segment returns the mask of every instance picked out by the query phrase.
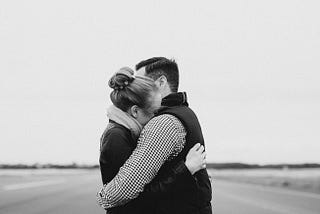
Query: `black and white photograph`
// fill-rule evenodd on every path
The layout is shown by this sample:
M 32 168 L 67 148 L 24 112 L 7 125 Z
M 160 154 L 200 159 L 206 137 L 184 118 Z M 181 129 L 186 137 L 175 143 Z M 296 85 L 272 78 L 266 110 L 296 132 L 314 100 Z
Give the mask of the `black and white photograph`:
M 143 0 L 139 1 L 31 0 L 0 0 L 0 214 L 233 214 L 320 214 L 320 12 L 320 2 L 312 0 L 285 0 L 167 1 Z

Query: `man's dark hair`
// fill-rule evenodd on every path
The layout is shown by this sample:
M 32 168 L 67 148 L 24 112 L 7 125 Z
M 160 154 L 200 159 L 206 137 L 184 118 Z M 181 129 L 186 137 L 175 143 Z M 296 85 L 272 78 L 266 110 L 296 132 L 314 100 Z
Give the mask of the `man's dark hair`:
M 170 88 L 172 92 L 176 92 L 178 91 L 179 81 L 179 72 L 177 63 L 172 59 L 168 59 L 164 57 L 155 57 L 139 62 L 136 66 L 136 70 L 141 69 L 139 68 L 145 67 L 146 76 L 150 77 L 154 80 L 158 79 L 160 76 L 164 75 L 167 79 Z

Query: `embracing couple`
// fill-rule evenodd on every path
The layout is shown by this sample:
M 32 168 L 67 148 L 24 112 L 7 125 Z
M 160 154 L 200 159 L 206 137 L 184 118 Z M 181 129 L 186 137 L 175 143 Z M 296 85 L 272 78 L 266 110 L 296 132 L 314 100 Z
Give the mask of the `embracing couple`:
M 211 202 L 212 194 L 211 185 L 206 168 L 206 154 L 204 150 L 204 140 L 199 122 L 195 114 L 188 106 L 186 92 L 178 92 L 179 80 L 179 72 L 177 62 L 163 57 L 155 57 L 140 62 L 136 66 L 136 76 L 133 70 L 127 67 L 122 68 L 111 77 L 108 84 L 113 90 L 110 95 L 113 105 L 108 108 L 107 113 L 109 123 L 101 138 L 100 151 L 100 165 L 103 187 L 97 194 L 97 200 L 100 206 L 107 210 L 107 213 L 118 214 L 212 214 Z

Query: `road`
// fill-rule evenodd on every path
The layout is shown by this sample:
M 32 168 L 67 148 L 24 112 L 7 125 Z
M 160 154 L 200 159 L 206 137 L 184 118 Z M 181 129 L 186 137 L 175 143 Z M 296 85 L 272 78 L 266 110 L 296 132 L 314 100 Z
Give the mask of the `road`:
M 74 213 L 81 214 L 101 214 L 105 212 L 96 205 L 94 196 L 100 184 L 99 172 L 96 170 L 91 170 L 80 173 L 75 173 L 58 175 L 28 176 L 22 179 L 0 178 L 0 214 L 70 214 Z M 245 184 L 234 183 L 229 181 L 213 180 L 213 198 L 214 214 L 314 214 L 320 214 L 320 195 L 283 189 Z

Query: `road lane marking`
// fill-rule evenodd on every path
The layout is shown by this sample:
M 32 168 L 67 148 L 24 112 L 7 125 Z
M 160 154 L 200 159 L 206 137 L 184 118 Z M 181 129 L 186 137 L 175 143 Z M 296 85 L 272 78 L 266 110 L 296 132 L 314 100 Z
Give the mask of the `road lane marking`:
M 26 183 L 14 184 L 3 186 L 3 190 L 8 191 L 13 190 L 17 190 L 31 188 L 43 186 L 45 186 L 57 184 L 63 183 L 66 181 L 63 179 L 60 179 L 56 180 L 48 180 L 42 181 L 30 182 Z

